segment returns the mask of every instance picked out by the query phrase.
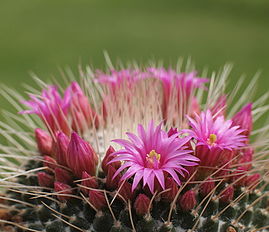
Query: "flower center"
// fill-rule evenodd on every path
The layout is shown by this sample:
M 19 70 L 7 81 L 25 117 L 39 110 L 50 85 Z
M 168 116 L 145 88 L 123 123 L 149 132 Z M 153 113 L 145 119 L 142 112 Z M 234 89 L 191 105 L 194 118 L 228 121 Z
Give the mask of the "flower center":
M 217 139 L 217 136 L 214 134 L 210 134 L 209 138 L 207 139 L 207 143 L 210 145 L 214 145 L 217 143 L 215 143 Z
M 161 154 L 158 154 L 155 150 L 151 150 L 149 153 L 149 155 L 148 153 L 146 159 L 147 163 L 146 161 L 146 166 L 149 168 L 158 168 L 160 159 L 161 158 Z

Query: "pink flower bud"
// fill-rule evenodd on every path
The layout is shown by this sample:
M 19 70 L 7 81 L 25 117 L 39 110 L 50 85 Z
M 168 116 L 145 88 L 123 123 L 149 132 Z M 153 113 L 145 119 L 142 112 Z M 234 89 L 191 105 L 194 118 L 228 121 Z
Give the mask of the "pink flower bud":
M 71 139 L 68 147 L 67 154 L 67 162 L 68 166 L 74 173 L 76 177 L 81 178 L 82 176 L 83 171 L 85 171 L 89 174 L 91 175 L 95 175 L 96 170 L 96 166 L 98 162 L 98 158 L 94 150 L 90 144 L 79 137 L 77 133 L 73 132 L 71 136 Z
M 119 161 L 114 162 L 109 164 L 109 165 L 108 164 L 115 156 L 111 154 L 116 151 L 114 149 L 112 146 L 110 146 L 107 151 L 105 157 L 104 157 L 101 165 L 104 172 L 106 175 L 108 172 L 108 166 L 109 166 L 113 166 L 116 170 L 117 169 L 121 166 L 121 162 Z
M 108 172 L 106 178 L 106 187 L 109 189 L 113 189 L 117 188 L 119 181 L 120 183 L 121 176 L 120 174 L 118 175 L 114 178 L 113 177 L 117 170 L 116 170 L 111 164 L 107 166 L 108 168 Z
M 258 185 L 261 178 L 260 174 L 258 173 L 250 175 L 245 178 L 244 185 L 251 188 L 252 189 L 256 188 L 257 184 Z
M 132 199 L 133 196 L 132 191 L 132 185 L 128 182 L 126 180 L 122 186 L 122 182 L 119 182 L 118 186 L 119 188 L 121 187 L 120 191 L 119 192 L 120 195 L 127 201 L 128 199 Z
M 238 164 L 242 164 L 242 168 L 243 166 L 245 170 L 250 170 L 252 166 L 252 163 L 254 151 L 251 147 L 247 147 L 249 148 L 243 149 L 242 154 L 243 155 L 239 158 L 238 163 Z
M 107 202 L 105 198 L 104 193 L 101 191 L 93 190 L 89 190 L 89 202 L 98 210 L 100 210 L 107 206 Z
M 174 180 L 173 178 L 169 177 L 167 177 L 166 180 L 165 185 L 165 189 L 171 189 L 167 192 L 164 192 L 161 196 L 164 201 L 168 202 L 172 202 L 175 198 L 177 194 L 178 190 L 178 185 Z
M 41 187 L 53 187 L 54 179 L 54 177 L 44 172 L 38 172 L 37 176 L 38 178 L 38 182 Z
M 215 187 L 215 182 L 211 179 L 213 178 L 208 178 L 206 181 L 201 184 L 199 190 L 201 194 L 203 197 L 208 195 Z
M 82 176 L 82 180 L 81 185 L 82 185 L 89 188 L 98 188 L 98 183 L 95 177 L 94 177 L 90 175 L 85 171 L 83 171 Z M 88 195 L 88 193 L 89 189 L 81 187 L 81 190 L 85 193 L 83 194 Z
M 68 171 L 65 170 L 61 168 L 56 167 L 58 168 L 55 168 L 55 178 L 57 182 L 60 182 L 66 184 L 71 184 L 73 179 Z
M 67 151 L 69 143 L 69 139 L 67 135 L 62 132 L 58 132 L 56 136 L 57 136 L 56 151 L 56 157 L 57 163 L 63 166 L 67 166 L 66 155 L 67 157 Z
M 82 131 L 89 125 L 95 124 L 93 125 L 98 128 L 98 119 L 96 114 L 92 109 L 89 103 L 88 97 L 84 94 L 79 85 L 77 82 L 72 82 L 69 88 L 70 88 L 72 94 L 71 101 L 71 112 L 73 116 L 72 127 L 75 131 Z
M 39 128 L 38 128 L 36 129 L 35 130 L 35 136 L 39 152 L 43 155 L 52 155 L 52 144 L 53 144 L 51 136 L 45 131 Z
M 184 193 L 181 197 L 179 201 L 179 203 L 181 207 L 184 211 L 188 211 L 194 208 L 197 203 L 196 196 L 196 195 L 195 191 L 191 190 L 188 190 L 188 191 Z
M 150 199 L 144 194 L 139 194 L 134 203 L 134 208 L 137 214 L 142 216 L 146 214 L 149 210 L 150 203 Z
M 233 126 L 240 126 L 240 128 L 245 130 L 245 131 L 241 133 L 244 135 L 249 136 L 252 130 L 253 125 L 252 116 L 252 103 L 250 103 L 245 106 L 232 118 L 233 124 Z
M 43 166 L 47 167 L 53 170 L 57 167 L 57 163 L 56 160 L 49 156 L 44 156 L 43 159 Z
M 70 187 L 69 185 L 59 182 L 54 182 L 54 190 L 57 194 L 57 198 L 62 202 L 66 201 L 66 200 L 70 199 L 70 196 L 64 196 L 67 195 L 71 195 L 72 193 L 71 185 Z
M 222 202 L 228 203 L 232 201 L 234 196 L 234 187 L 232 186 L 227 187 L 221 194 L 220 199 Z

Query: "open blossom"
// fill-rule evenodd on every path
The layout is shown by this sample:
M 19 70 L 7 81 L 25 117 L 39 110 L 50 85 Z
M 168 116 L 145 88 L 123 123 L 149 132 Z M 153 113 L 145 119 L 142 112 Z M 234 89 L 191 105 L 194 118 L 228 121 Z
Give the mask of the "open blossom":
M 196 115 L 195 119 L 188 117 L 190 125 L 192 129 L 190 130 L 185 130 L 197 141 L 195 154 L 201 161 L 200 165 L 202 166 L 219 167 L 224 164 L 228 162 L 233 156 L 233 152 L 237 149 L 244 146 L 247 137 L 241 134 L 244 130 L 239 128 L 239 126 L 232 126 L 232 120 L 225 120 L 223 116 L 213 117 L 211 112 L 212 111 L 208 110 L 200 114 L 202 115 Z
M 70 91 L 67 89 L 64 94 L 64 97 L 62 98 L 59 93 L 56 86 L 48 86 L 47 90 L 43 90 L 40 97 L 30 94 L 30 100 L 21 102 L 31 108 L 30 110 L 27 110 L 20 112 L 26 114 L 35 114 L 39 116 L 43 120 L 45 124 L 51 131 L 51 132 L 55 133 L 60 130 L 67 134 L 70 132 L 66 116 L 67 116 L 68 111 L 70 104 Z
M 184 150 L 184 145 L 191 139 L 188 137 L 182 138 L 178 138 L 178 132 L 168 138 L 167 133 L 161 129 L 162 123 L 155 127 L 153 121 L 151 121 L 146 131 L 142 125 L 138 125 L 138 136 L 131 133 L 126 133 L 130 141 L 122 139 L 112 140 L 115 142 L 124 147 L 124 149 L 111 153 L 117 156 L 110 161 L 111 162 L 124 161 L 124 163 L 117 171 L 114 175 L 115 178 L 118 174 L 126 168 L 126 171 L 121 178 L 122 180 L 126 180 L 133 176 L 132 191 L 134 191 L 141 180 L 143 183 L 143 187 L 147 185 L 152 193 L 154 193 L 156 187 L 154 183 L 156 179 L 164 190 L 165 188 L 165 174 L 170 175 L 176 182 L 179 186 L 181 183 L 178 174 L 184 177 L 185 166 L 196 166 L 199 159 L 189 154 L 190 150 Z

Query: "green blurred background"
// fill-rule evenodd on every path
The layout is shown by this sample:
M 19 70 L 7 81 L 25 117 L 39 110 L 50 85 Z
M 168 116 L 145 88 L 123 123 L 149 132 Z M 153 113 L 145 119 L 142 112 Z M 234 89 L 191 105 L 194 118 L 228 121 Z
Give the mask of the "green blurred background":
M 250 80 L 258 70 L 262 71 L 258 89 L 263 92 L 268 89 L 269 79 L 269 0 L 263 0 L 167 0 L 71 0 L 0 0 L 0 82 L 22 91 L 21 84 L 33 82 L 29 72 L 33 72 L 43 79 L 60 76 L 59 68 L 70 67 L 76 71 L 78 64 L 86 65 L 90 63 L 99 69 L 105 66 L 103 51 L 107 50 L 113 62 L 119 58 L 123 61 L 136 60 L 140 63 L 146 63 L 148 59 L 164 60 L 166 65 L 175 64 L 178 57 L 192 57 L 199 71 L 206 66 L 211 70 L 218 69 L 227 62 L 234 63 L 232 77 L 235 81 L 242 74 L 246 74 Z M 2 97 L 1 108 L 9 107 Z

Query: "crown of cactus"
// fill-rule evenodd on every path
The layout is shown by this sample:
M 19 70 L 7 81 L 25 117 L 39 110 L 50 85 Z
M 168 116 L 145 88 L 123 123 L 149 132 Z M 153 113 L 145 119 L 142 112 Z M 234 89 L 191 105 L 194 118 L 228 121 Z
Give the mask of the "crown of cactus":
M 240 90 L 241 79 L 232 91 L 225 92 L 230 67 L 225 67 L 219 74 L 213 73 L 211 78 L 202 78 L 197 76 L 197 72 L 189 65 L 185 71 L 153 67 L 139 68 L 135 65 L 125 69 L 109 68 L 108 72 L 93 71 L 89 68 L 81 72 L 80 81 L 74 79 L 65 89 L 61 86 L 48 85 L 35 78 L 42 88 L 41 94 L 29 87 L 32 93 L 25 100 L 16 92 L 7 88 L 0 90 L 20 114 L 5 113 L 8 122 L 0 124 L 3 141 L 1 147 L 1 190 L 0 221 L 2 230 L 7 231 L 73 232 L 77 231 L 116 232 L 135 231 L 140 232 L 197 231 L 202 232 L 265 231 L 269 228 L 268 201 L 268 171 L 267 152 L 269 141 L 267 125 L 252 131 L 253 125 L 269 108 L 265 105 L 268 94 L 263 95 L 255 102 L 250 102 L 256 78 L 245 88 Z

